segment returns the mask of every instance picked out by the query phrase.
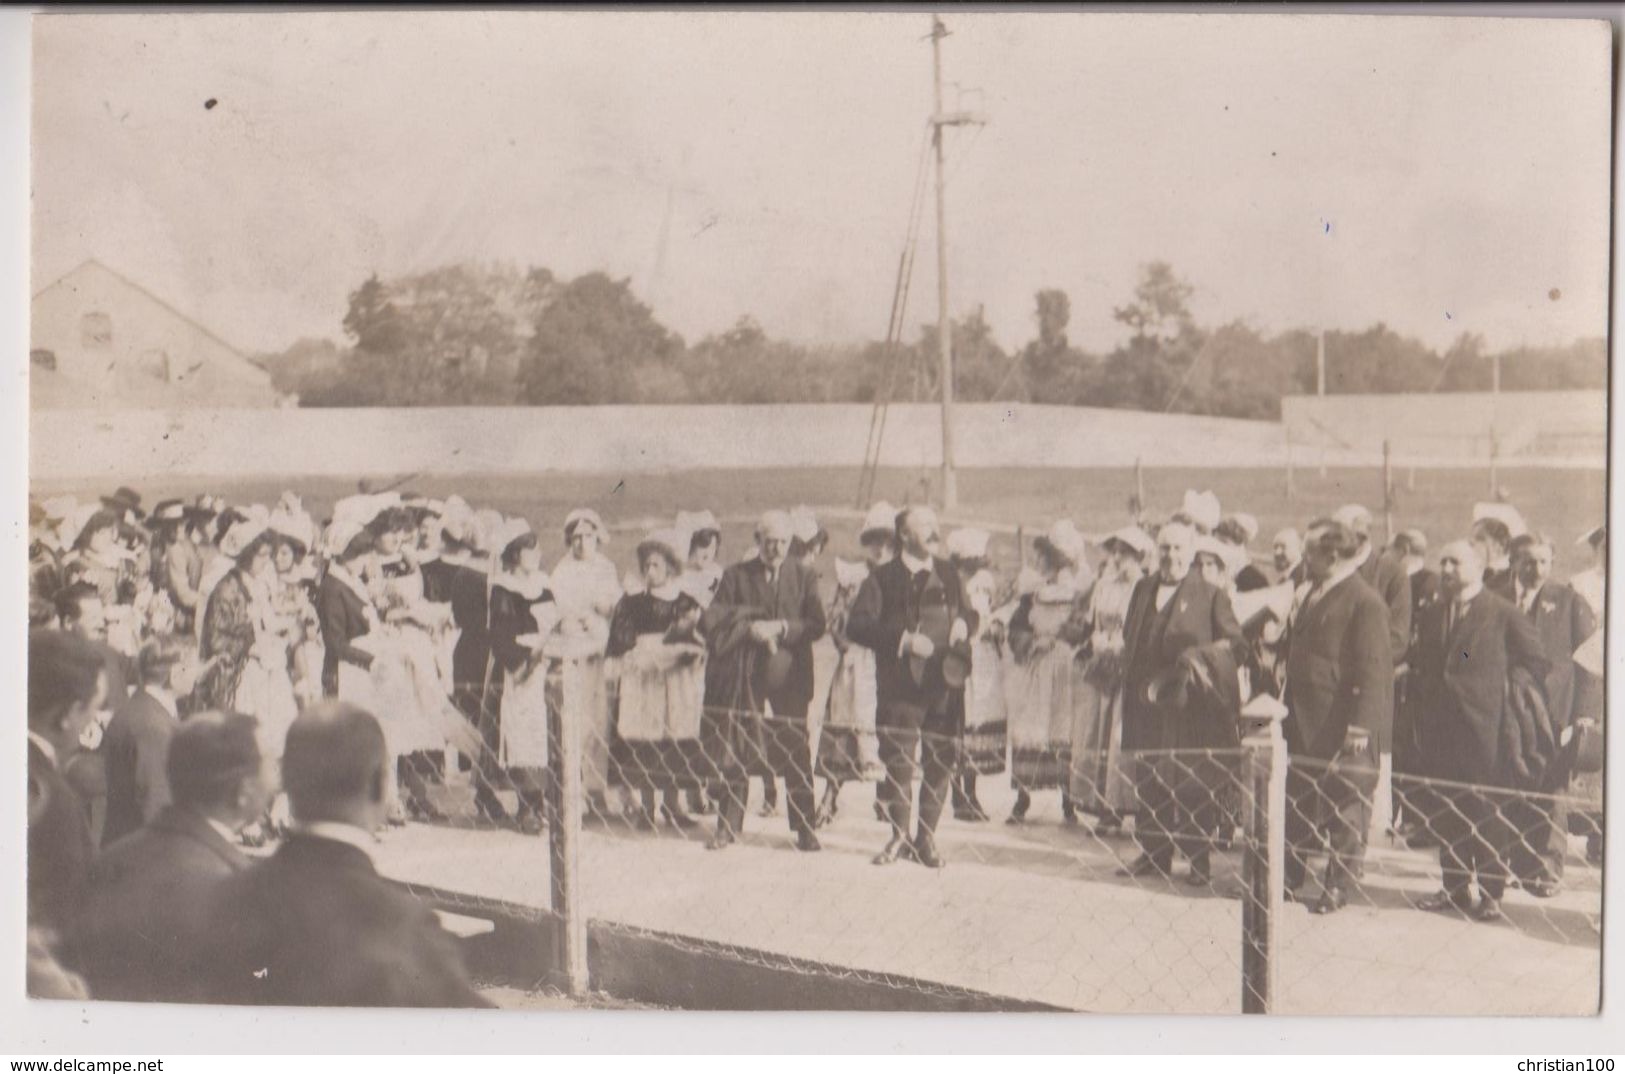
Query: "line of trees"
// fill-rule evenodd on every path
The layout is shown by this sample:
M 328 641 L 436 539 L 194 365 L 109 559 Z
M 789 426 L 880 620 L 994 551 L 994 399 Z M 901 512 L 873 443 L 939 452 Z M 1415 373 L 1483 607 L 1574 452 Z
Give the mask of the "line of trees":
M 691 344 L 661 324 L 625 281 L 597 272 L 564 281 L 545 268 L 459 264 L 396 279 L 367 278 L 349 297 L 345 344 L 310 339 L 259 359 L 281 391 L 297 394 L 303 406 L 536 405 L 709 402 L 744 403 L 930 401 L 940 395 L 935 326 L 920 326 L 916 337 L 889 348 L 884 342 L 812 346 L 772 338 L 751 316 Z M 956 397 L 968 401 L 1038 402 L 1262 418 L 1279 417 L 1281 395 L 1315 391 L 1317 339 L 1304 328 L 1269 334 L 1239 319 L 1216 327 L 1198 326 L 1188 307 L 1192 289 L 1167 263 L 1145 264 L 1133 292 L 1111 315 L 1129 331 L 1125 341 L 1105 355 L 1085 351 L 1068 340 L 1071 304 L 1064 290 L 1044 289 L 1035 294 L 1034 337 L 1012 352 L 999 344 L 979 311 L 952 324 Z M 1444 354 L 1379 324 L 1358 332 L 1332 331 L 1325 336 L 1328 392 L 1369 393 L 1489 390 L 1494 359 L 1480 336 L 1464 332 Z M 1501 352 L 1502 386 L 1507 389 L 1605 388 L 1608 362 L 1602 337 L 1558 347 L 1524 347 Z

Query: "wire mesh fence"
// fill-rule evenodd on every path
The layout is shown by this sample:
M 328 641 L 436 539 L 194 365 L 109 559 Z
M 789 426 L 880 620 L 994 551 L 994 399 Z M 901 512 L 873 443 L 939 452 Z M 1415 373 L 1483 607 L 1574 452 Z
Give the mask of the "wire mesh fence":
M 1252 736 L 1233 749 L 1134 751 L 1074 749 L 1069 745 L 977 752 L 966 735 L 852 729 L 814 719 L 704 707 L 697 680 L 670 692 L 656 722 L 627 689 L 637 676 L 594 660 L 549 659 L 542 669 L 543 760 L 515 755 L 502 736 L 430 774 L 429 795 L 445 816 L 389 834 L 381 852 L 391 872 L 442 907 L 477 913 L 493 898 L 547 917 L 558 908 L 558 824 L 575 823 L 575 913 L 617 933 L 653 936 L 699 955 L 912 991 L 926 1000 L 980 993 L 1084 1011 L 1363 1013 L 1579 1013 L 1595 1008 L 1600 978 L 1601 822 L 1593 804 L 1572 795 L 1530 795 L 1408 776 L 1380 781 L 1377 767 L 1286 758 L 1278 733 Z M 562 730 L 570 720 L 580 729 L 576 810 L 562 801 Z M 1477 913 L 1487 894 L 1499 900 L 1499 916 Z M 1467 895 L 1437 906 L 1440 889 Z M 489 709 L 470 722 L 489 731 Z

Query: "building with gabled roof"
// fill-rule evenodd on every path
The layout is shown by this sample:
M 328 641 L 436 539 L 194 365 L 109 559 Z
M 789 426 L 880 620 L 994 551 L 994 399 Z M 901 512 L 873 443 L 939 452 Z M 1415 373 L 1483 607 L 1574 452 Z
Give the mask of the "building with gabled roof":
M 122 274 L 92 258 L 33 295 L 31 310 L 31 403 L 35 408 L 144 409 L 269 407 L 282 403 L 269 375 L 218 335 Z

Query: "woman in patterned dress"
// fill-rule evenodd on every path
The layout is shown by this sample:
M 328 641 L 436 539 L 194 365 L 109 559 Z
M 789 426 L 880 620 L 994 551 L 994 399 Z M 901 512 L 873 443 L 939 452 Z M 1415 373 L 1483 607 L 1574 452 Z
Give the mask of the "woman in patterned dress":
M 1144 572 L 1143 559 L 1155 548 L 1153 539 L 1137 526 L 1128 525 L 1110 534 L 1101 541 L 1106 558 L 1091 594 L 1089 609 L 1090 637 L 1072 746 L 1070 793 L 1077 808 L 1097 818 L 1096 833 L 1105 834 L 1119 832 L 1127 815 L 1133 812 L 1135 801 L 1132 774 L 1121 756 L 1121 671 L 1126 615 L 1133 588 Z
M 612 616 L 607 654 L 613 675 L 618 681 L 614 757 L 623 777 L 640 798 L 632 816 L 637 827 L 651 831 L 656 825 L 656 793 L 661 799 L 659 815 L 682 831 L 697 824 L 683 809 L 679 792 L 699 789 L 706 770 L 699 737 L 703 700 L 705 650 L 697 632 L 705 581 L 698 578 L 682 583 L 682 552 L 688 544 L 687 535 L 677 530 L 659 530 L 649 534 L 636 550 L 643 589 L 623 595 Z
M 1022 598 L 1007 632 L 1015 663 L 1008 723 L 1011 746 L 1012 784 L 1018 795 L 1007 823 L 1017 824 L 1025 822 L 1033 791 L 1052 788 L 1060 789 L 1064 823 L 1076 821 L 1069 785 L 1071 738 L 1083 678 L 1074 658 L 1089 637 L 1088 607 L 1090 572 L 1084 560 L 1085 540 L 1070 520 L 1060 520 L 1035 544 L 1042 585 Z

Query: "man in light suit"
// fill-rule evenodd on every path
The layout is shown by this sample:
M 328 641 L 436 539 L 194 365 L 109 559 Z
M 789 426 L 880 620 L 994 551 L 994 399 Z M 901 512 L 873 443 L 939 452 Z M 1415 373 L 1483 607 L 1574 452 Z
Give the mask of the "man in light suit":
M 1236 692 L 1235 661 L 1244 651 L 1245 641 L 1227 593 L 1192 570 L 1197 536 L 1190 526 L 1172 521 L 1157 532 L 1158 570 L 1136 583 L 1125 620 L 1122 752 L 1153 751 L 1152 758 L 1137 761 L 1136 837 L 1143 853 L 1123 872 L 1132 876 L 1169 876 L 1176 846 L 1191 862 L 1191 873 L 1187 879 L 1195 887 L 1211 880 L 1209 853 L 1213 833 L 1220 820 L 1219 791 L 1223 782 L 1234 778 L 1218 755 L 1239 747 L 1235 711 L 1215 711 L 1215 706 L 1204 706 L 1203 712 L 1189 706 L 1186 691 L 1169 688 L 1181 675 L 1190 675 L 1199 661 L 1220 657 L 1220 670 L 1210 668 L 1205 677 L 1218 686 Z M 1239 706 L 1239 697 L 1224 699 L 1217 709 Z
M 1542 534 L 1530 533 L 1515 538 L 1511 545 L 1514 604 L 1532 623 L 1550 665 L 1543 681 L 1548 710 L 1559 729 L 1569 729 L 1579 714 L 1580 699 L 1573 653 L 1597 630 L 1596 618 L 1588 604 L 1570 587 L 1550 579 L 1555 551 L 1551 539 Z M 1540 898 L 1555 897 L 1560 887 L 1567 839 L 1567 817 L 1561 799 L 1549 797 L 1566 793 L 1569 773 L 1564 769 L 1553 772 L 1549 781 L 1536 795 L 1509 803 L 1510 819 L 1519 836 L 1512 848 L 1510 865 L 1526 890 Z
M 137 677 L 140 687 L 115 713 L 106 730 L 101 747 L 105 761 L 108 792 L 102 846 L 108 846 L 153 820 L 172 799 L 165 767 L 171 739 L 179 726 L 178 699 L 189 695 L 197 679 L 197 662 L 189 638 L 169 636 L 149 640 L 137 655 Z
M 1309 526 L 1303 555 L 1310 587 L 1289 623 L 1285 702 L 1289 713 L 1283 728 L 1291 758 L 1287 776 L 1287 839 L 1286 884 L 1290 893 L 1304 882 L 1308 849 L 1323 834 L 1329 849 L 1323 893 L 1311 912 L 1329 914 L 1346 906 L 1348 885 L 1363 859 L 1381 748 L 1391 729 L 1393 680 L 1387 634 L 1387 611 L 1380 597 L 1358 573 L 1359 541 L 1349 528 L 1331 519 L 1319 519 Z
M 491 1006 L 470 984 L 457 943 L 423 902 L 377 874 L 369 853 L 375 830 L 385 821 L 388 759 L 382 728 L 374 716 L 348 703 L 325 701 L 305 709 L 288 730 L 281 774 L 297 827 L 272 856 L 227 879 L 215 888 L 208 913 L 211 998 L 217 1002 L 262 1005 L 440 1007 Z
M 1456 785 L 1435 789 L 1440 807 L 1428 821 L 1439 842 L 1443 889 L 1417 905 L 1423 910 L 1455 910 L 1483 921 L 1500 920 L 1509 851 L 1516 835 L 1507 821 L 1506 804 L 1515 796 L 1498 789 L 1509 785 L 1510 755 L 1511 685 L 1515 670 L 1543 680 L 1549 664 L 1533 625 L 1512 603 L 1485 587 L 1483 552 L 1471 541 L 1453 541 L 1440 552 L 1440 600 L 1425 612 L 1411 656 L 1412 675 L 1407 703 L 1414 706 L 1426 777 Z M 1476 874 L 1481 901 L 1475 905 L 1467 888 Z
M 215 885 L 249 866 L 234 842 L 243 827 L 261 817 L 269 796 L 253 717 L 206 712 L 191 717 L 167 740 L 166 784 L 174 798 L 147 825 L 110 846 L 91 869 L 85 906 L 73 931 L 69 958 L 99 999 L 175 1002 L 205 1002 L 217 999 L 208 989 L 206 913 Z
M 764 513 L 757 528 L 758 555 L 726 568 L 700 624 L 711 650 L 706 672 L 705 725 L 701 730 L 720 772 L 718 826 L 709 847 L 719 850 L 733 843 L 742 830 L 751 770 L 764 768 L 785 778 L 789 801 L 788 820 L 800 851 L 820 850 L 814 831 L 815 803 L 807 717 L 813 691 L 813 642 L 823 636 L 827 622 L 814 569 L 789 554 L 794 531 L 788 513 L 774 510 Z

